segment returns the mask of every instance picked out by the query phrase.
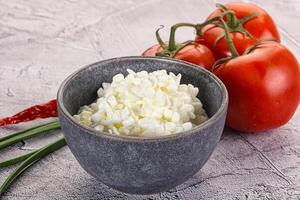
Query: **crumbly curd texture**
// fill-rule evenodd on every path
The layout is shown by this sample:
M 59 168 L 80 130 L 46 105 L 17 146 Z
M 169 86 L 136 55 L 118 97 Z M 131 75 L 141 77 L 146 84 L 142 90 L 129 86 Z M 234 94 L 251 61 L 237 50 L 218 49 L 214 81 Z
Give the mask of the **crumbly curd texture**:
M 77 115 L 73 116 L 79 123 L 93 128 L 97 130 L 117 135 L 146 136 L 160 136 L 174 134 L 192 129 L 195 126 L 207 120 L 207 115 L 202 107 L 202 103 L 197 97 L 199 89 L 190 84 L 180 84 L 181 74 L 176 75 L 170 71 L 169 75 L 166 70 L 160 70 L 149 73 L 145 71 L 135 72 L 128 68 L 128 74 L 125 78 L 123 74 L 118 74 L 113 77 L 112 83 L 103 83 L 101 88 L 97 91 L 98 99 L 92 104 L 81 107 Z

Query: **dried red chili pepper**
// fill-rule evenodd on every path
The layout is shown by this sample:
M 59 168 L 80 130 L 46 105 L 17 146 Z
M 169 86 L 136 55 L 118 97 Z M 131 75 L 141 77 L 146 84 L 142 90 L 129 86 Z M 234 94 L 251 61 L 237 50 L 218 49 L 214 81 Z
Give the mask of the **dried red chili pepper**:
M 30 121 L 39 118 L 58 117 L 57 108 L 57 103 L 56 99 L 54 99 L 44 104 L 35 105 L 22 111 L 18 113 L 13 116 L 1 119 L 0 120 L 0 126 L 3 126 L 12 124 L 16 124 L 21 122 Z

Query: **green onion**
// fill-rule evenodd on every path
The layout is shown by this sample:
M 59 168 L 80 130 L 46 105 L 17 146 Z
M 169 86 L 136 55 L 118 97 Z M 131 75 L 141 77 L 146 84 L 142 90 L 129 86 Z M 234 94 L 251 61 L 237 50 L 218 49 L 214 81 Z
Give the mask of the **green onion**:
M 8 167 L 17 163 L 22 162 L 15 170 L 6 180 L 0 188 L 0 200 L 2 195 L 6 190 L 20 174 L 21 174 L 28 168 L 36 162 L 51 153 L 66 145 L 65 139 L 61 137 L 61 139 L 44 147 L 40 149 L 26 154 L 15 158 L 0 162 L 0 168 Z M 59 121 L 55 121 L 46 124 L 33 127 L 26 130 L 17 132 L 7 136 L 0 138 L 0 150 L 11 145 L 16 143 L 36 136 L 44 132 L 55 130 L 60 128 Z
M 36 126 L 30 128 L 25 130 L 14 133 L 1 138 L 0 137 L 0 142 L 1 142 L 3 141 L 11 138 L 24 133 L 25 132 L 27 132 L 34 129 L 45 126 L 45 125 L 49 125 L 57 123 L 59 121 L 52 121 L 52 122 Z
M 39 160 L 51 153 L 57 150 L 66 145 L 66 142 L 64 138 L 59 139 L 59 140 L 48 145 L 43 148 L 42 148 L 29 157 L 20 164 L 13 173 L 8 176 L 10 177 L 8 177 L 0 188 L 0 198 L 6 190 L 19 175 L 21 174 L 29 167 Z
M 31 138 L 43 132 L 49 131 L 52 130 L 59 129 L 60 127 L 59 121 L 55 121 L 47 124 L 37 126 L 26 130 L 22 131 L 0 138 L 0 150 L 11 145 L 24 140 L 27 139 Z
M 11 159 L 1 162 L 0 163 L 0 169 L 3 168 L 10 166 L 25 160 L 32 155 L 35 154 L 38 150 L 31 152 L 21 156 Z

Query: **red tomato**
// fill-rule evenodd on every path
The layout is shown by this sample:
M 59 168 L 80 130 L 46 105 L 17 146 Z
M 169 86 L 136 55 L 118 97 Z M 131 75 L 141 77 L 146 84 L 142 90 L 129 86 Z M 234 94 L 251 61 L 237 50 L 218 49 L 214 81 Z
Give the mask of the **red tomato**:
M 280 36 L 275 24 L 270 16 L 266 11 L 259 7 L 253 4 L 245 3 L 231 3 L 225 4 L 225 7 L 235 12 L 236 18 L 241 19 L 254 13 L 259 14 L 256 17 L 244 23 L 243 26 L 253 37 L 259 40 L 264 40 L 273 39 L 280 42 Z M 231 54 L 228 48 L 225 38 L 223 38 L 215 45 L 216 40 L 224 31 L 224 29 L 211 24 L 206 26 L 202 30 L 203 36 L 196 36 L 196 41 L 209 47 L 214 53 L 217 58 L 221 58 L 230 56 Z M 239 32 L 232 32 L 230 35 L 239 54 L 241 54 L 249 47 L 256 43 L 256 40 L 250 38 Z M 217 9 L 209 16 L 207 20 L 211 19 L 221 14 L 223 12 L 219 9 Z M 235 27 L 228 23 L 227 24 L 231 29 Z M 229 21 L 226 18 L 225 21 Z
M 213 54 L 211 50 L 205 46 L 197 43 L 193 43 L 188 45 L 180 50 L 175 54 L 174 58 L 192 63 L 204 68 L 210 70 L 214 63 L 215 63 L 215 59 Z M 156 56 L 156 52 L 157 53 L 162 51 L 162 47 L 158 44 L 156 44 L 145 51 L 142 55 L 145 56 Z
M 230 60 L 222 64 L 213 71 L 224 83 L 229 93 L 229 104 L 226 124 L 231 128 L 242 131 L 253 132 L 263 131 L 281 126 L 287 122 L 292 116 L 296 110 L 300 99 L 300 71 L 298 62 L 291 52 L 284 46 L 276 42 L 265 42 L 258 46 L 247 55 L 240 56 Z

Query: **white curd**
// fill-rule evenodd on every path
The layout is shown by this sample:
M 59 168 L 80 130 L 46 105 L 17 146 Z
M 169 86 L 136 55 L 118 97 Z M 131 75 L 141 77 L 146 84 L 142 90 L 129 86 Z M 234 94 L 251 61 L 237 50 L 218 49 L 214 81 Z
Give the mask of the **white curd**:
M 199 89 L 190 84 L 180 84 L 181 74 L 176 75 L 172 72 L 168 74 L 166 70 L 160 70 L 149 73 L 145 71 L 135 72 L 128 69 L 128 74 L 125 78 L 123 74 L 118 74 L 113 77 L 112 83 L 103 83 L 101 88 L 97 91 L 98 97 L 96 102 L 90 105 L 81 107 L 78 114 L 74 116 L 77 121 L 82 124 L 93 128 L 99 131 L 103 131 L 112 134 L 121 135 L 144 136 L 158 136 L 167 135 L 189 130 L 195 126 L 207 120 L 207 115 L 202 107 L 202 103 L 197 97 Z

